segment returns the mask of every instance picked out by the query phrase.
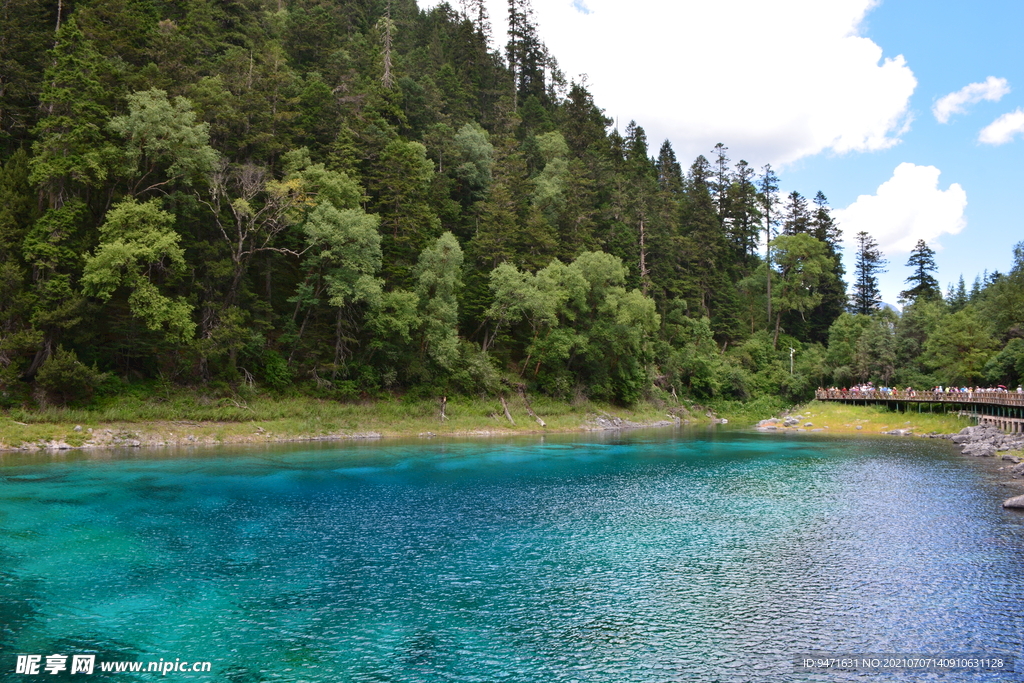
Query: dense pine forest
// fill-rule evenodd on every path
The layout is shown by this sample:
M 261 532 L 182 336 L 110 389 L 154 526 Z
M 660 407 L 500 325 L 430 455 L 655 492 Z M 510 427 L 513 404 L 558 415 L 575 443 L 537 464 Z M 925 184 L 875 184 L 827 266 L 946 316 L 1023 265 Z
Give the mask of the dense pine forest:
M 494 36 L 481 0 L 420 11 L 413 0 L 0 0 L 0 407 L 80 404 L 155 386 L 296 393 L 346 400 L 394 395 L 496 394 L 513 387 L 568 400 L 591 399 L 628 404 L 644 399 L 746 400 L 760 396 L 806 397 L 815 387 L 868 381 L 899 386 L 1019 382 L 1024 374 L 1024 245 L 1016 250 L 1014 268 L 941 293 L 930 248 L 921 242 L 910 257 L 902 315 L 880 306 L 876 275 L 887 263 L 868 234 L 857 235 L 856 271 L 846 274 L 839 257 L 842 234 L 821 191 L 812 199 L 784 191 L 771 167 L 754 168 L 723 143 L 687 164 L 665 143 L 650 142 L 637 122 L 617 131 L 582 82 L 567 80 L 543 42 L 527 0 L 509 0 L 509 32 Z

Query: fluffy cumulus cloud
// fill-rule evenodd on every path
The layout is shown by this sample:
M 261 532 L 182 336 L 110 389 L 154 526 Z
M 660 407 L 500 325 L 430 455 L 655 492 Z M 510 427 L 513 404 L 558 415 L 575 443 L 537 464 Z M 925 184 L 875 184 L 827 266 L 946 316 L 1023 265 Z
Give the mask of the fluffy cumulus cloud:
M 1001 116 L 979 133 L 979 142 L 992 145 L 1000 145 L 1008 143 L 1018 134 L 1024 134 L 1024 109 L 1019 108 L 1014 111 Z
M 902 56 L 885 57 L 881 47 L 859 33 L 863 19 L 877 0 L 721 0 L 698 3 L 668 2 L 661 0 L 532 0 L 541 35 L 570 79 L 585 73 L 597 103 L 618 120 L 621 131 L 632 118 L 646 129 L 655 152 L 662 139 L 669 138 L 683 160 L 708 153 L 718 141 L 728 145 L 733 155 L 755 163 L 783 164 L 826 151 L 841 153 L 883 149 L 894 145 L 909 123 L 908 103 L 917 81 Z M 505 0 L 487 0 L 498 44 L 504 45 Z M 420 0 L 421 6 L 436 4 L 436 0 Z
M 955 92 L 949 94 L 937 100 L 932 109 L 933 114 L 940 123 L 946 124 L 953 115 L 965 112 L 968 105 L 984 101 L 998 101 L 1011 90 L 1006 79 L 990 76 L 984 82 L 972 83 Z
M 877 240 L 883 253 L 890 254 L 908 253 L 920 239 L 937 246 L 936 242 L 942 235 L 959 233 L 966 225 L 964 214 L 967 203 L 966 193 L 958 183 L 952 183 L 946 191 L 939 188 L 940 170 L 933 166 L 920 166 L 910 163 L 902 163 L 895 170 L 891 178 L 879 186 L 874 195 L 862 195 L 850 206 L 835 211 L 847 241 L 847 253 L 853 253 L 852 245 L 854 234 L 864 230 Z

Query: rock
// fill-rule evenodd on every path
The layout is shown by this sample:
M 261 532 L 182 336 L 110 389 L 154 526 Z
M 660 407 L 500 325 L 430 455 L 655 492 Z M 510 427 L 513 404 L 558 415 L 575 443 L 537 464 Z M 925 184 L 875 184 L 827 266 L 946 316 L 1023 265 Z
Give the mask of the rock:
M 811 422 L 806 422 L 804 425 L 804 427 L 812 427 L 813 425 L 813 423 Z
M 1018 496 L 1012 497 L 1004 501 L 1002 505 L 1005 508 L 1024 509 L 1024 495 L 1020 495 Z
M 969 443 L 962 449 L 962 454 L 977 457 L 991 457 L 995 455 L 996 449 L 992 443 L 982 441 L 984 442 Z
M 788 417 L 783 422 L 784 426 L 789 427 L 795 426 L 799 424 L 799 420 L 792 417 Z
M 1012 462 L 1016 464 L 1020 463 L 1021 461 L 1019 457 L 1007 454 L 1004 454 L 1001 459 L 1004 461 L 1008 461 Z
M 1024 475 L 1024 462 L 1015 466 L 1010 469 L 1011 473 L 1018 475 Z
M 863 426 L 861 425 L 857 425 L 856 428 L 856 430 L 862 430 L 863 428 Z
M 73 431 L 77 432 L 81 432 L 82 430 L 82 426 L 80 425 L 76 425 L 73 430 Z
M 812 432 L 821 432 L 825 430 L 822 428 L 815 428 L 810 431 Z

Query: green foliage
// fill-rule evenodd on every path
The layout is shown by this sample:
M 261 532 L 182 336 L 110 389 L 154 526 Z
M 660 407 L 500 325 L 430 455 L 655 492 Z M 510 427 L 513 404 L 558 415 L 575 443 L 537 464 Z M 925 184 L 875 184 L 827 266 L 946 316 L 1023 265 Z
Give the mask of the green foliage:
M 923 363 L 948 385 L 975 384 L 983 379 L 984 371 L 989 358 L 998 346 L 988 326 L 971 309 L 965 309 L 947 316 L 929 337 L 924 346 Z
M 805 233 L 779 236 L 771 244 L 778 273 L 772 293 L 772 304 L 777 316 L 776 323 L 784 313 L 794 312 L 803 317 L 823 301 L 822 289 L 830 279 L 834 279 L 835 264 L 825 243 Z
M 900 317 L 877 311 L 874 293 L 859 315 L 840 314 L 846 302 L 840 231 L 823 196 L 779 193 L 780 180 L 768 166 L 759 175 L 744 161 L 732 164 L 724 142 L 685 168 L 667 141 L 654 158 L 644 128 L 632 121 L 620 135 L 581 82 L 566 85 L 525 0 L 515 0 L 505 63 L 490 51 L 484 3 L 472 0 L 461 14 L 445 4 L 420 12 L 411 2 L 389 3 L 307 0 L 277 3 L 86 0 L 64 4 L 60 31 L 41 4 L 10 0 L 1 5 L 0 77 L 0 401 L 11 406 L 49 390 L 61 343 L 75 350 L 82 365 L 110 371 L 107 383 L 66 400 L 87 401 L 90 392 L 126 395 L 143 387 L 201 382 L 225 392 L 270 390 L 339 399 L 393 392 L 434 399 L 439 391 L 496 393 L 508 382 L 572 401 L 737 400 L 795 399 L 828 382 L 1020 381 L 1017 339 L 1024 337 L 1024 245 L 1010 273 L 988 275 L 944 300 L 917 292 L 934 270 L 922 245 L 912 257 L 911 302 Z M 857 292 L 879 271 L 882 256 L 863 235 Z M 83 373 L 62 351 L 65 374 Z M 758 249 L 763 229 L 771 243 L 765 259 Z M 391 83 L 384 83 L 384 51 L 390 59 Z
M 101 83 L 102 60 L 91 41 L 85 38 L 73 17 L 62 24 L 50 54 L 51 66 L 46 72 L 40 102 L 45 113 L 34 129 L 33 156 L 31 162 L 31 182 L 45 188 L 50 207 L 58 208 L 86 187 L 99 187 L 107 178 L 114 155 L 114 148 L 103 133 L 103 126 L 108 115 L 107 101 L 109 97 Z
M 462 286 L 463 252 L 456 238 L 450 232 L 446 232 L 421 254 L 413 274 L 416 281 L 416 293 L 420 300 L 420 318 L 422 326 L 421 349 L 443 370 L 452 372 L 459 357 L 458 322 L 458 302 L 457 295 Z
M 1008 386 L 1019 385 L 1024 379 L 1024 339 L 1017 338 L 1011 340 L 1001 351 L 990 358 L 985 365 L 984 374 L 986 381 L 992 384 L 1004 383 Z
M 864 331 L 870 324 L 870 317 L 845 312 L 838 317 L 829 330 L 829 340 L 826 361 L 833 369 L 833 382 L 839 385 L 846 386 L 856 383 L 859 377 L 856 365 L 856 353 L 859 340 Z
M 192 338 L 196 326 L 191 318 L 192 308 L 184 298 L 172 298 L 162 294 L 154 280 L 158 275 L 184 271 L 186 267 L 184 252 L 179 245 L 180 237 L 173 229 L 174 217 L 159 208 L 159 199 L 140 204 L 128 198 L 111 209 L 104 224 L 99 228 L 100 242 L 94 255 L 87 257 L 82 278 L 83 290 L 87 294 L 108 302 L 120 286 L 129 290 L 128 303 L 132 314 L 142 319 L 150 330 L 166 329 L 168 338 L 183 342 Z
M 484 190 L 490 185 L 494 163 L 494 146 L 490 143 L 488 133 L 478 123 L 466 123 L 454 137 L 454 142 L 458 155 L 459 162 L 452 174 L 471 189 L 477 191 Z
M 209 144 L 209 124 L 197 122 L 191 103 L 185 97 L 178 97 L 172 102 L 164 91 L 157 88 L 128 95 L 129 114 L 113 117 L 108 124 L 109 129 L 124 139 L 125 174 L 131 181 L 131 194 L 136 196 L 167 187 L 176 181 L 188 184 L 197 182 L 213 171 L 219 155 Z
M 41 366 L 36 376 L 36 384 L 46 392 L 47 400 L 63 405 L 81 402 L 89 398 L 104 377 L 102 373 L 83 364 L 73 350 L 66 350 L 60 345 Z

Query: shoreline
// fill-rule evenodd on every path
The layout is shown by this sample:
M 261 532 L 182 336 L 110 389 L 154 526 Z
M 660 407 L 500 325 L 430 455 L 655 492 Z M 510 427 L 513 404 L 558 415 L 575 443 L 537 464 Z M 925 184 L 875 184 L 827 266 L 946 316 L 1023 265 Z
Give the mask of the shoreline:
M 290 433 L 286 431 L 275 431 L 273 421 L 254 421 L 249 423 L 206 421 L 154 421 L 99 423 L 93 427 L 76 425 L 68 430 L 77 438 L 41 439 L 10 445 L 4 440 L 0 429 L 0 453 L 56 453 L 74 451 L 164 449 L 314 442 L 380 441 L 393 439 L 482 438 L 604 432 L 617 432 L 674 427 L 711 425 L 711 421 L 697 421 L 686 419 L 636 421 L 616 416 L 598 416 L 572 427 L 477 427 L 453 428 L 438 425 L 432 431 L 398 427 L 380 430 L 347 430 L 320 432 Z M 33 426 L 25 423 L 16 423 L 24 427 Z

